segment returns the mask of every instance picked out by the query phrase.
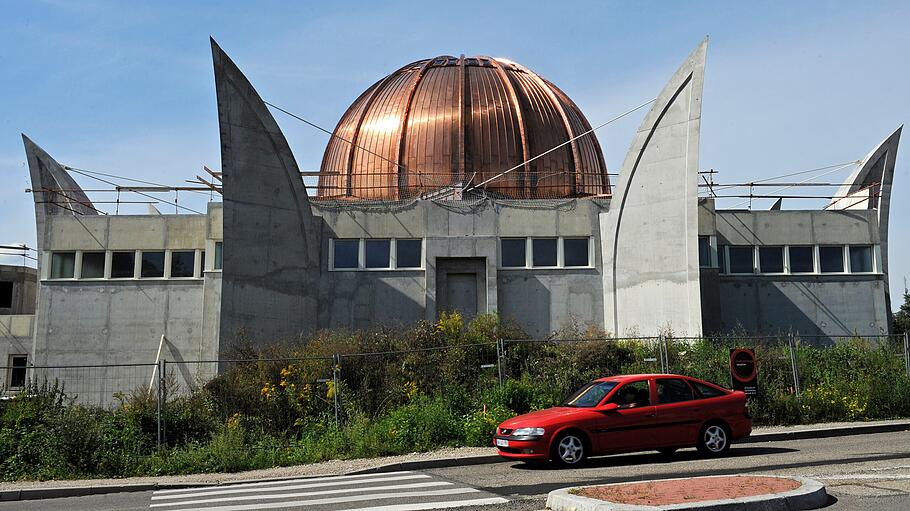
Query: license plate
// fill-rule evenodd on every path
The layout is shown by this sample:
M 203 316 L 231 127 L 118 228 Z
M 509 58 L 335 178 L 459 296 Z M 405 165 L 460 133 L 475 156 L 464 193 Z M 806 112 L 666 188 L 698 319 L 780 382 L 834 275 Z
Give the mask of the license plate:
M 510 445 L 509 444 L 508 440 L 502 439 L 496 439 L 495 442 L 496 446 L 501 447 L 507 447 Z

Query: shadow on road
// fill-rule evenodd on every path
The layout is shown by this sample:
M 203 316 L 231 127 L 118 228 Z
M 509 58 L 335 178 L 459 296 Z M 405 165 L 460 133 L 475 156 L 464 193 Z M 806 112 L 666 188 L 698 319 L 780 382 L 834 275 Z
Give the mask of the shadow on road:
M 587 460 L 584 465 L 575 470 L 579 470 L 642 465 L 647 464 L 658 464 L 705 459 L 707 458 L 696 450 L 678 451 L 670 456 L 658 453 L 645 453 L 625 455 L 618 455 L 592 458 Z M 798 452 L 799 449 L 771 447 L 745 447 L 737 448 L 730 448 L 727 458 L 745 457 Z M 542 462 L 530 464 L 522 463 L 513 464 L 512 468 L 523 470 L 560 470 L 555 464 Z

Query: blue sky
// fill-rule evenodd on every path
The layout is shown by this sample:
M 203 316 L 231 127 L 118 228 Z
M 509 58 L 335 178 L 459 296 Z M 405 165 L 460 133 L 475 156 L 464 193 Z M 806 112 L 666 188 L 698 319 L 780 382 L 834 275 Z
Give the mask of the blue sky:
M 220 153 L 208 35 L 215 36 L 266 99 L 331 128 L 352 100 L 376 79 L 412 60 L 442 54 L 485 54 L 517 60 L 557 84 L 571 96 L 595 125 L 655 96 L 681 61 L 706 34 L 710 37 L 703 112 L 700 167 L 719 170 L 719 182 L 747 181 L 861 158 L 897 127 L 909 119 L 910 2 L 859 2 L 591 2 L 355 2 L 238 2 L 226 6 L 215 2 L 53 1 L 0 3 L 0 169 L 5 187 L 0 188 L 0 243 L 35 243 L 34 219 L 26 164 L 19 133 L 26 133 L 63 164 L 175 185 L 200 173 L 202 164 L 220 168 Z M 908 139 L 898 156 L 891 216 L 891 278 L 894 302 L 898 301 L 910 268 L 910 201 L 900 200 L 910 192 Z M 277 113 L 302 170 L 318 169 L 327 136 Z M 617 172 L 643 111 L 597 132 L 611 172 Z M 203 210 L 206 196 L 180 197 L 181 204 Z M 791 200 L 784 209 L 813 208 L 820 204 Z M 95 186 L 89 179 L 76 176 L 84 187 Z M 823 179 L 845 178 L 847 170 Z

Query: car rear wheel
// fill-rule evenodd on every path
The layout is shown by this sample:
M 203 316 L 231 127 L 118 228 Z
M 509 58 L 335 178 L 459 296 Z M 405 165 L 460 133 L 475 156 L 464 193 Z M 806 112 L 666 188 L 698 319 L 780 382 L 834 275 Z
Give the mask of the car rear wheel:
M 560 435 L 553 444 L 552 460 L 558 465 L 567 467 L 572 466 L 577 466 L 583 462 L 587 456 L 587 445 L 584 438 L 579 433 L 569 432 Z
M 730 434 L 729 430 L 725 425 L 718 423 L 710 423 L 701 429 L 697 446 L 698 450 L 703 453 L 712 456 L 719 456 L 724 454 L 730 449 Z

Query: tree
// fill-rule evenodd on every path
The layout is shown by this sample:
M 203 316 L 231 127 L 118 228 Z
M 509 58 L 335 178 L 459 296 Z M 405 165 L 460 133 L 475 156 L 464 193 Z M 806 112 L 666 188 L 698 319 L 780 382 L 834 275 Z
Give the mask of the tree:
M 905 333 L 910 333 L 910 293 L 904 293 L 904 303 L 900 306 L 900 310 L 893 314 L 894 333 L 901 335 Z

